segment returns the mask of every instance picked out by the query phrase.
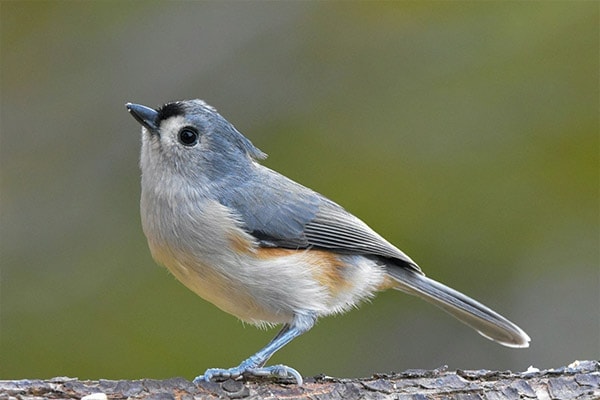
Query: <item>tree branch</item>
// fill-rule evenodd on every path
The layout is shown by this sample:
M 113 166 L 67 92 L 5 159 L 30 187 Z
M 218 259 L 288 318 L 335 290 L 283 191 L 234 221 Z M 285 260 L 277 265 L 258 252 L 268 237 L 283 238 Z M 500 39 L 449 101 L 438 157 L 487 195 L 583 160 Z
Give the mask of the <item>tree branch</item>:
M 565 399 L 600 399 L 600 361 L 577 361 L 565 367 L 540 371 L 532 368 L 523 373 L 513 373 L 509 371 L 466 370 L 448 371 L 444 368 L 430 371 L 424 370 L 410 370 L 397 374 L 378 374 L 370 378 L 352 379 L 341 379 L 322 376 L 307 379 L 302 387 L 293 384 L 277 383 L 268 380 L 247 382 L 228 380 L 224 382 L 209 382 L 197 386 L 182 378 L 163 380 L 146 379 L 132 381 L 118 380 L 81 381 L 77 379 L 60 377 L 47 380 L 0 380 L 0 400 L 82 399 L 87 400 L 129 399 L 171 400 L 220 399 L 255 399 L 272 398 L 329 400 L 334 399 L 401 399 L 405 400 L 448 399 Z

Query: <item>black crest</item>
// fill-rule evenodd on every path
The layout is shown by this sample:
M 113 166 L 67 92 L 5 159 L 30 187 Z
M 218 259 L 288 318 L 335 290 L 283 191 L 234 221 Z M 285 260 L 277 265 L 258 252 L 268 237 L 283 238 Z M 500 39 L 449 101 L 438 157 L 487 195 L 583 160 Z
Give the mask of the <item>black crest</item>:
M 171 102 L 173 103 L 168 103 L 164 105 L 157 110 L 158 114 L 158 121 L 162 121 L 174 116 L 184 115 L 185 113 L 184 105 L 180 102 Z

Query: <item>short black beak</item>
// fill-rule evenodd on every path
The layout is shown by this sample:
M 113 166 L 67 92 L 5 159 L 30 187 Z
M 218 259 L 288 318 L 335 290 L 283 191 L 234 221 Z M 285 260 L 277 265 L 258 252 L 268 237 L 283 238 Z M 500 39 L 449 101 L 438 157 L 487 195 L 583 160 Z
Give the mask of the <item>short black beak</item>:
M 141 124 L 152 132 L 156 132 L 158 129 L 157 121 L 158 113 L 157 111 L 153 109 L 139 104 L 127 103 L 126 106 L 130 114 Z

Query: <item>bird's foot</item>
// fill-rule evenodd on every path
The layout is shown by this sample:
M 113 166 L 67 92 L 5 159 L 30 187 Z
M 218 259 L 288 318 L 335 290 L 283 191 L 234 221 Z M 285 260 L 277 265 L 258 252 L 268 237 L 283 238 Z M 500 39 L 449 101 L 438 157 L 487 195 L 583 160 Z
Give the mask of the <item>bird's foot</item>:
M 214 379 L 218 380 L 235 379 L 241 376 L 246 377 L 267 377 L 285 379 L 293 379 L 300 387 L 303 383 L 303 379 L 299 372 L 292 368 L 284 365 L 277 365 L 265 367 L 258 367 L 243 365 L 246 363 L 242 363 L 240 366 L 227 369 L 223 369 L 215 368 L 206 370 L 204 374 L 195 378 L 193 382 L 197 384 L 204 381 L 208 382 Z

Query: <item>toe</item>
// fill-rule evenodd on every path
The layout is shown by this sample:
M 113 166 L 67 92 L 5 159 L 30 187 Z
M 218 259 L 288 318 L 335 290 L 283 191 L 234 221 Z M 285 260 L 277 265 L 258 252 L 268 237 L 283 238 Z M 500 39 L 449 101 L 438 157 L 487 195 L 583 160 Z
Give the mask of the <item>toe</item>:
M 303 383 L 303 379 L 299 372 L 292 368 L 284 365 L 274 365 L 274 366 L 255 368 L 245 367 L 240 366 L 228 369 L 221 369 L 215 368 L 206 370 L 204 374 L 199 376 L 194 379 L 194 384 L 198 384 L 204 382 L 208 382 L 214 380 L 225 380 L 230 378 L 233 379 L 243 376 L 248 377 L 271 377 L 285 379 L 293 379 L 300 387 Z
M 221 380 L 225 380 L 231 378 L 235 378 L 241 376 L 241 372 L 234 368 L 228 369 L 221 369 L 215 368 L 206 370 L 204 374 L 199 376 L 195 378 L 193 382 L 196 384 L 203 382 L 208 382 L 214 379 Z
M 275 365 L 273 366 L 258 368 L 249 369 L 244 372 L 244 376 L 265 377 L 271 377 L 287 379 L 293 379 L 300 387 L 303 383 L 303 379 L 299 372 L 292 368 L 284 365 Z

